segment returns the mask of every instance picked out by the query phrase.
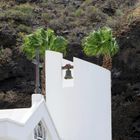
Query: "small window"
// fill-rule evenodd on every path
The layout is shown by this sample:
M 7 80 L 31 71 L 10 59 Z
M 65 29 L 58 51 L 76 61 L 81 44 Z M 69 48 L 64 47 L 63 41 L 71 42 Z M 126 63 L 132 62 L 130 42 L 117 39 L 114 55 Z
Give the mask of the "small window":
M 46 130 L 42 122 L 40 121 L 36 127 L 34 129 L 34 140 L 47 140 L 46 137 Z

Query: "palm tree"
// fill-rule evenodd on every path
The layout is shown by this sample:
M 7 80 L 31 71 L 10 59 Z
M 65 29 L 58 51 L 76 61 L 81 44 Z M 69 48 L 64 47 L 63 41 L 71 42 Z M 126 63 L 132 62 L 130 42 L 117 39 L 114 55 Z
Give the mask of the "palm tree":
M 96 32 L 95 30 L 93 31 L 86 37 L 82 40 L 82 44 L 84 53 L 88 56 L 101 56 L 99 55 L 103 56 L 103 62 L 102 66 L 107 69 L 110 70 L 112 69 L 112 57 L 117 53 L 119 49 L 116 39 L 113 37 L 111 28 L 107 27 L 103 27 L 98 30 Z
M 65 55 L 66 53 L 66 49 L 68 42 L 66 39 L 61 36 L 56 36 L 53 30 L 48 28 L 47 30 L 43 29 L 44 28 L 39 28 L 31 34 L 25 36 L 23 40 L 22 50 L 25 54 L 29 60 L 32 60 L 36 58 L 36 89 L 36 93 L 40 93 L 39 90 L 39 71 L 39 62 L 40 64 L 39 56 L 43 61 L 43 65 L 41 81 L 42 85 L 41 84 L 42 89 L 42 93 L 45 97 L 45 65 L 44 60 L 45 52 L 46 50 L 50 50 L 64 53 Z

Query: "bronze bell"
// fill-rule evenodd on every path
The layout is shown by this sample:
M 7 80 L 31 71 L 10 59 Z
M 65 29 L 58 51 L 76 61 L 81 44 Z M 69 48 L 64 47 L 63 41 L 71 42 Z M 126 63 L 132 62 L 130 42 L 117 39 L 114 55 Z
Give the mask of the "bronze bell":
M 70 68 L 69 70 L 68 68 L 66 71 L 65 77 L 63 78 L 68 79 L 72 79 L 73 78 L 71 72 Z
M 68 64 L 66 64 L 66 65 L 62 67 L 62 69 L 66 69 L 66 73 L 64 78 L 67 79 L 73 79 L 72 74 L 70 69 L 74 68 L 73 67 L 72 65 Z

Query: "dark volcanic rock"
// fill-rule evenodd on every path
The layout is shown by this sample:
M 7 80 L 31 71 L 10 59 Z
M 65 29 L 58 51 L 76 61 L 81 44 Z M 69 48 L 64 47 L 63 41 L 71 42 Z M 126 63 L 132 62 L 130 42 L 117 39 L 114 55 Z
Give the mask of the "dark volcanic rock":
M 2 28 L 0 31 L 0 45 L 4 47 L 8 47 L 12 46 L 16 44 L 16 37 L 15 33 L 11 30 L 10 29 L 6 29 Z
M 43 1 L 41 0 L 14 0 L 18 3 L 23 3 L 30 2 L 34 2 L 38 3 L 39 1 L 39 3 Z
M 11 33 L 3 31 L 2 34 L 4 36 L 0 36 L 2 44 L 0 51 L 0 107 L 1 109 L 6 108 L 13 108 L 26 107 L 30 107 L 31 103 L 31 94 L 33 94 L 34 90 L 34 78 L 35 80 L 34 64 L 33 64 L 29 61 L 20 53 L 19 48 L 16 47 L 15 44 L 16 46 L 15 36 Z
M 31 95 L 23 93 L 17 92 L 10 90 L 6 92 L 1 92 L 0 97 L 0 108 L 5 109 L 10 108 L 8 109 L 13 108 L 21 108 L 25 107 L 23 108 L 30 107 L 31 105 Z
M 0 95 L 0 107 L 1 109 L 6 108 L 14 108 L 25 107 L 29 107 L 31 104 L 31 97 L 30 97 L 34 92 L 34 65 L 32 64 L 23 57 L 15 60 L 13 60 L 8 63 L 4 65 L 0 66 L 0 93 L 4 94 L 4 96 L 1 96 L 1 94 Z
M 112 101 L 113 109 L 113 135 L 114 139 L 118 138 L 119 139 L 124 139 L 128 140 L 128 139 L 132 140 L 136 139 L 140 139 L 140 133 L 139 129 L 140 123 L 139 119 L 140 119 L 139 114 L 140 116 L 140 63 L 140 24 L 139 22 L 132 27 L 130 25 L 130 30 L 124 34 L 119 38 L 120 44 L 120 53 L 116 57 L 113 64 L 114 64 L 112 72 L 112 87 L 113 103 Z

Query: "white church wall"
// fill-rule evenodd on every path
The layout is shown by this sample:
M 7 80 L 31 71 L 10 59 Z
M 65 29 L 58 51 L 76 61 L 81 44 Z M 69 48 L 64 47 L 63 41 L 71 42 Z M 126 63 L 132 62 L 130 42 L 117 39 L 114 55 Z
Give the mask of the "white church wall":
M 46 100 L 49 111 L 60 136 L 62 140 L 111 140 L 111 89 L 110 72 L 107 70 L 94 64 L 75 58 L 74 59 L 73 63 L 62 59 L 62 54 L 56 52 L 48 51 L 46 53 Z M 60 68 L 68 63 L 70 63 L 75 67 L 72 71 L 74 79 L 68 82 L 63 79 L 64 75 L 64 71 Z

